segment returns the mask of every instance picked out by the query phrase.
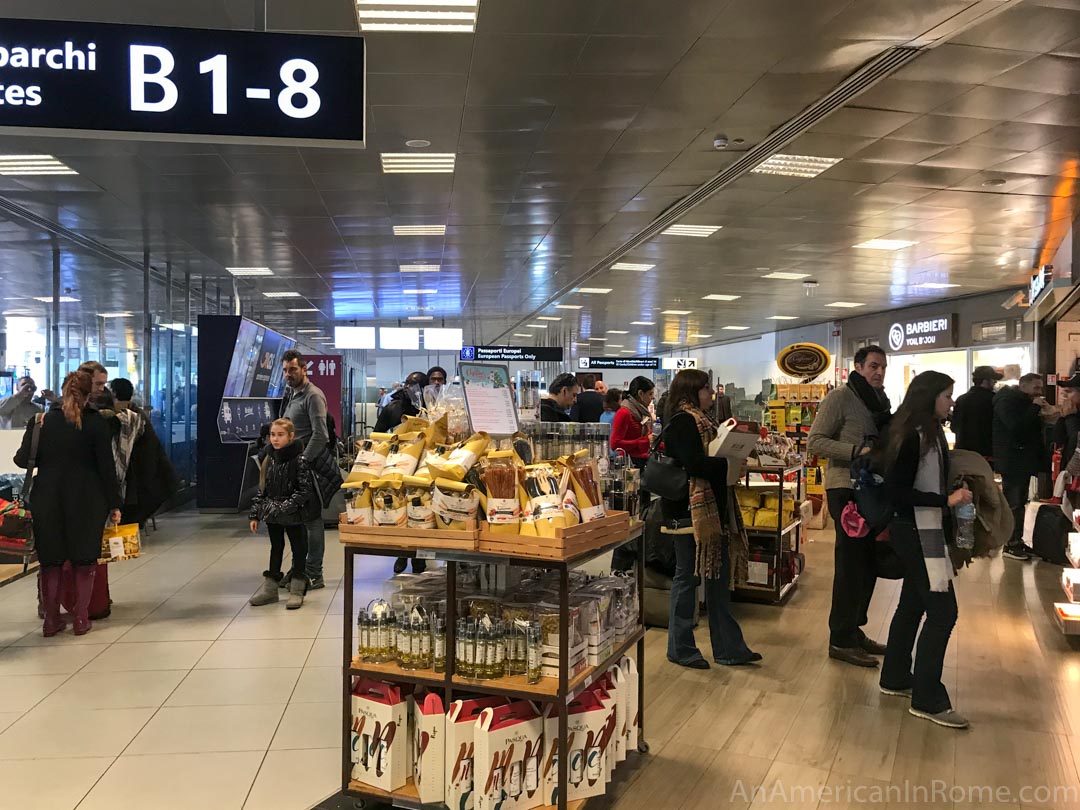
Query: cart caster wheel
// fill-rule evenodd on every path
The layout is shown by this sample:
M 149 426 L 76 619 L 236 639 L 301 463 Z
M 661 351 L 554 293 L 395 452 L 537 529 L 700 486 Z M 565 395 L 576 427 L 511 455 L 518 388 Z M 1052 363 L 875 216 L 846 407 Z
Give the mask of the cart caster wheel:
M 638 743 L 637 749 L 640 754 L 648 754 L 650 751 L 649 743 L 642 741 Z

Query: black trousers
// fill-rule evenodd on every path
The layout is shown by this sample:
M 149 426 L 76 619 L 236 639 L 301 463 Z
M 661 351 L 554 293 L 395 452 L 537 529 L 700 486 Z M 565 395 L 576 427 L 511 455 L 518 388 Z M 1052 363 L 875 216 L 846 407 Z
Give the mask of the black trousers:
M 290 543 L 294 570 L 304 576 L 308 545 L 306 527 L 302 524 L 284 526 L 279 524 L 267 523 L 267 529 L 271 543 L 271 549 L 269 571 L 271 575 L 280 578 L 282 567 L 286 533 Z
M 834 553 L 834 575 L 831 610 L 829 619 L 830 635 L 830 645 L 847 648 L 857 647 L 865 635 L 862 629 L 868 621 L 867 614 L 877 580 L 874 542 L 872 538 L 851 538 L 842 529 L 840 519 L 843 509 L 854 497 L 851 489 L 827 489 L 827 500 L 830 514 L 836 526 L 836 537 Z
M 898 606 L 892 621 L 880 681 L 881 686 L 890 689 L 912 689 L 912 708 L 935 714 L 952 708 L 950 697 L 942 681 L 943 664 L 952 630 L 957 620 L 958 610 L 952 582 L 947 592 L 935 592 L 931 590 L 917 530 L 911 520 L 897 519 L 890 527 L 892 543 L 904 564 L 905 575 Z M 916 644 L 918 638 L 913 667 L 912 651 Z M 918 626 L 925 616 L 921 632 Z
M 1008 544 L 1011 547 L 1023 546 L 1023 531 L 1026 507 L 1030 490 L 1031 475 L 1018 476 L 1007 474 L 1002 474 L 1002 485 L 1003 493 L 1013 515 L 1014 521 L 1013 533 Z

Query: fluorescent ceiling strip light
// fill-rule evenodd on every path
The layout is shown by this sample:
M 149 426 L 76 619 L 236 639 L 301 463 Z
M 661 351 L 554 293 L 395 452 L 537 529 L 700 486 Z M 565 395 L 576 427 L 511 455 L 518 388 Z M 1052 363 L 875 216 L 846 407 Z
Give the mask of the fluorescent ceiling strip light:
M 416 273 L 439 272 L 441 266 L 437 264 L 406 264 L 399 266 L 399 271 L 403 273 Z
M 612 288 L 601 288 L 583 287 L 575 290 L 575 292 L 585 294 L 609 294 L 612 290 Z
M 126 318 L 133 317 L 133 314 L 129 312 L 118 312 L 114 313 L 99 313 L 98 317 L 109 319 Z
M 440 20 L 453 21 L 459 24 L 466 23 L 475 23 L 476 16 L 474 12 L 468 11 L 409 11 L 359 10 L 358 16 L 362 23 L 369 20 L 374 21 L 394 21 L 404 23 L 421 23 L 428 20 Z
M 356 0 L 356 6 L 361 7 L 386 7 L 390 6 L 397 7 L 448 7 L 475 8 L 479 0 Z
M 0 175 L 15 176 L 61 174 L 68 175 L 78 174 L 77 172 L 52 155 L 6 155 L 0 157 Z
M 539 316 L 537 320 L 550 321 L 561 321 L 562 319 L 561 317 L 551 316 Z
M 674 225 L 663 231 L 663 235 L 672 235 L 687 236 L 705 238 L 710 236 L 722 228 L 722 226 L 679 225 Z
M 409 316 L 408 319 L 410 321 L 430 321 L 434 320 L 434 316 Z
M 737 300 L 742 297 L 737 295 L 715 294 L 709 294 L 711 295 L 704 296 L 702 300 L 727 301 L 732 301 Z
M 802 155 L 791 155 L 776 153 L 750 171 L 755 173 L 788 176 L 804 178 L 813 178 L 840 162 L 841 159 Z
M 592 342 L 606 342 L 607 339 L 602 337 L 590 337 L 586 340 L 588 340 Z
M 475 24 L 461 25 L 443 24 L 367 23 L 361 22 L 361 31 L 382 32 L 450 32 L 471 33 L 475 31 Z
M 662 345 L 680 345 L 680 341 L 662 341 Z
M 796 320 L 798 316 L 785 316 L 779 315 L 777 316 L 771 316 L 766 319 L 768 320 L 781 321 L 785 321 Z
M 723 330 L 730 331 L 745 331 L 751 328 L 747 326 L 742 326 L 730 325 L 722 327 Z
M 641 272 L 646 272 L 656 266 L 652 264 L 634 263 L 622 262 L 618 262 L 613 264 L 611 269 L 618 270 L 623 270 Z
M 236 277 L 251 277 L 274 276 L 273 271 L 268 267 L 226 267 L 227 272 Z
M 683 316 L 691 314 L 692 311 L 686 310 L 665 310 L 660 314 L 669 315 Z
M 433 235 L 445 235 L 446 225 L 394 225 L 393 230 L 395 236 L 410 236 Z
M 627 350 L 623 349 L 618 353 L 634 354 L 637 352 L 634 350 Z
M 301 329 L 303 330 L 298 330 L 298 334 L 318 334 L 323 330 L 317 329 Z
M 645 326 L 654 326 L 656 322 L 640 321 L 635 321 L 630 323 L 632 325 Z
M 614 344 L 608 343 L 606 347 L 606 348 L 611 349 L 615 348 L 622 349 L 624 345 L 625 344 Z
M 914 241 L 883 239 L 872 239 L 854 245 L 851 247 L 861 249 L 870 249 L 894 251 L 909 247 L 918 243 Z
M 548 329 L 548 324 L 531 323 L 527 326 L 531 328 Z
M 774 272 L 760 277 L 764 279 L 787 280 L 800 280 L 810 277 L 811 274 L 787 272 Z
M 302 297 L 300 293 L 296 292 L 264 292 L 263 295 L 268 298 L 275 299 L 298 298 Z
M 714 335 L 708 334 L 692 334 L 688 336 L 696 339 L 705 339 L 710 338 Z
M 0 175 L 5 176 L 32 176 L 36 175 L 40 176 L 49 175 L 77 175 L 76 171 L 69 169 L 8 169 L 0 168 Z
M 826 307 L 837 308 L 855 308 L 863 306 L 865 305 L 861 303 L 837 301 L 825 305 Z
M 290 308 L 287 312 L 296 313 L 316 313 L 321 311 L 316 308 Z
M 558 309 L 575 310 L 579 310 L 583 309 L 583 305 L 574 305 L 560 304 L 554 307 Z
M 456 157 L 455 153 L 381 153 L 381 164 L 384 173 L 453 173 L 455 165 Z
M 513 333 L 513 337 L 524 338 L 530 338 L 534 336 L 530 333 Z
M 76 303 L 80 300 L 72 297 L 62 296 L 59 299 L 59 303 L 63 304 Z M 49 297 L 35 297 L 32 299 L 42 303 L 53 304 L 53 299 L 50 295 Z
M 607 330 L 607 334 L 614 334 L 623 335 L 630 333 L 626 330 Z
M 939 290 L 942 289 L 948 289 L 960 287 L 962 285 L 950 283 L 926 282 L 915 285 L 918 288 Z
M 422 295 L 437 294 L 437 289 L 403 289 L 402 292 L 403 295 Z

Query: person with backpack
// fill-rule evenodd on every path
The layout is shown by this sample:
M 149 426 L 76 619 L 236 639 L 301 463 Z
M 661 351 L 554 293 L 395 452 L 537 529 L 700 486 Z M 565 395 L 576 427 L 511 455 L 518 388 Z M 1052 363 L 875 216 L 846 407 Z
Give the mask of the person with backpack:
M 808 438 L 807 453 L 828 459 L 825 483 L 828 508 L 836 528 L 829 650 L 829 658 L 864 667 L 878 667 L 876 656 L 884 655 L 886 646 L 866 636 L 863 628 L 868 622 L 868 611 L 877 578 L 875 547 L 872 539 L 849 536 L 843 527 L 842 515 L 845 508 L 855 497 L 851 481 L 851 464 L 859 455 L 868 453 L 890 419 L 891 406 L 884 390 L 884 379 L 887 363 L 885 351 L 876 345 L 858 349 L 848 383 L 830 392 L 819 406 Z
M 965 486 L 951 491 L 949 450 L 941 425 L 951 412 L 954 380 L 941 372 L 927 371 L 915 377 L 888 430 L 886 440 L 871 456 L 875 468 L 885 471 L 885 485 L 890 494 L 894 516 L 889 528 L 892 545 L 903 563 L 904 577 L 900 598 L 891 625 L 879 685 L 885 695 L 911 698 L 910 714 L 948 728 L 965 729 L 970 722 L 954 710 L 942 677 L 944 657 L 959 612 L 952 582 L 955 574 L 949 548 L 956 546 L 952 508 L 973 502 L 973 493 Z M 912 650 L 917 645 L 913 661 Z
M 250 599 L 250 605 L 260 606 L 279 601 L 278 592 L 282 580 L 287 581 L 289 596 L 286 607 L 291 610 L 301 607 L 308 587 L 306 564 L 308 557 L 306 525 L 314 511 L 321 510 L 313 490 L 313 479 L 307 462 L 303 456 L 303 444 L 296 438 L 294 425 L 287 419 L 277 419 L 270 425 L 270 448 L 261 462 L 259 492 L 253 500 L 249 516 L 251 533 L 257 533 L 260 521 L 266 524 L 271 544 L 270 562 L 261 587 Z M 290 543 L 293 565 L 287 577 L 282 572 L 285 538 L 287 534 Z

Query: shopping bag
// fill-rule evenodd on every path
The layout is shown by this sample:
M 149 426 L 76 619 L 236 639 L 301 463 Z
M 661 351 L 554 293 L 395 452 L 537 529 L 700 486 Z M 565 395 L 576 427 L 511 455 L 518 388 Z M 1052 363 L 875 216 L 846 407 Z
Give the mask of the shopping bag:
M 117 526 L 108 526 L 103 530 L 101 551 L 98 562 L 101 564 L 140 557 L 141 543 L 138 524 L 125 524 Z
M 710 455 L 725 457 L 728 462 L 728 485 L 733 485 L 739 482 L 742 465 L 754 450 L 760 437 L 760 426 L 757 422 L 742 421 L 732 418 L 720 425 L 717 432 L 717 438 L 713 440 L 708 449 Z
M 29 510 L 14 502 L 0 499 L 0 553 L 28 556 L 33 553 L 35 547 L 31 514 Z

